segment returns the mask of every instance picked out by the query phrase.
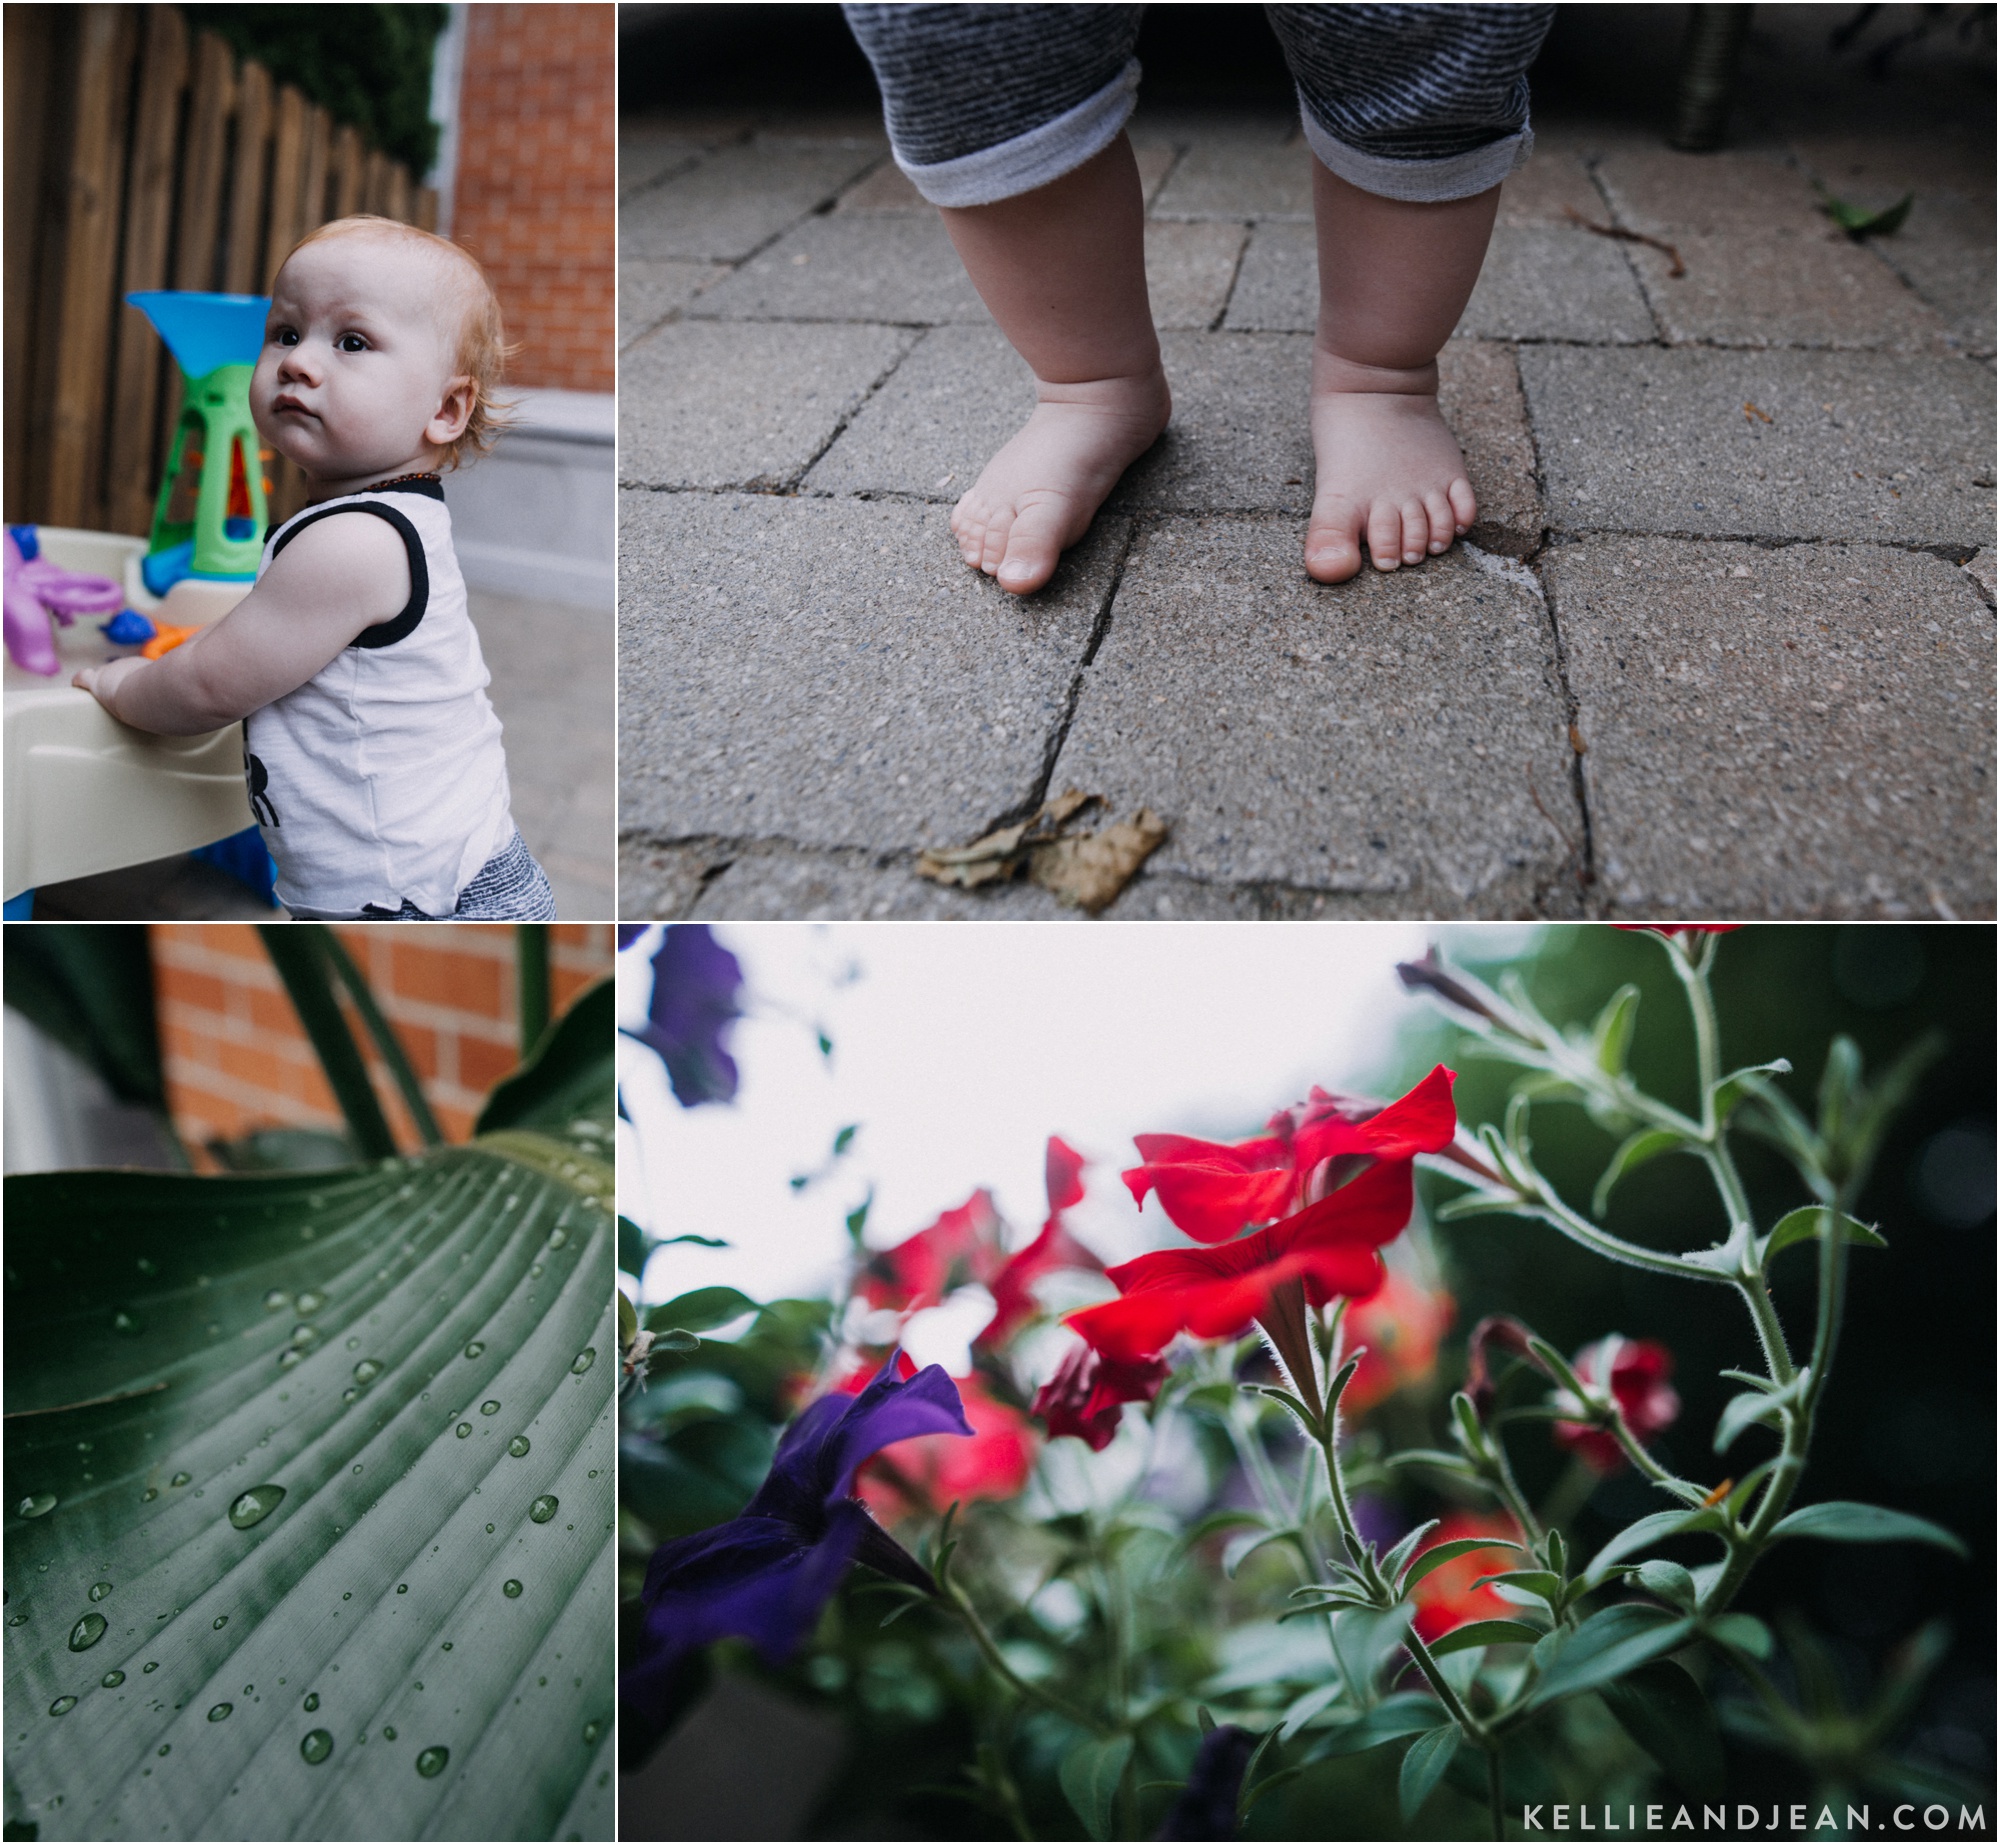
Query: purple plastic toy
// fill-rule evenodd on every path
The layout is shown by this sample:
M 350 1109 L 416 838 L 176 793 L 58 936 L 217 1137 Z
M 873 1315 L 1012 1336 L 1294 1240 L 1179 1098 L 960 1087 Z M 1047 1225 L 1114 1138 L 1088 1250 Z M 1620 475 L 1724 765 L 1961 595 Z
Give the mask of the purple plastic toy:
M 26 548 L 10 526 L 5 535 L 4 588 L 4 643 L 10 657 L 26 670 L 51 678 L 63 670 L 54 643 L 53 621 L 70 626 L 78 615 L 112 613 L 124 606 L 123 588 L 109 579 L 63 569 L 39 555 L 30 529 Z

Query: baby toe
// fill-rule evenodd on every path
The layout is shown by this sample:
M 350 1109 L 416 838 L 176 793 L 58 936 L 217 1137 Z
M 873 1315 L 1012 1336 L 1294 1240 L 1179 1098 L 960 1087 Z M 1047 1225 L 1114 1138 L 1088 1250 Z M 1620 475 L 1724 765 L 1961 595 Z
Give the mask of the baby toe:
M 1414 564 L 1422 561 L 1426 554 L 1429 536 L 1429 522 L 1423 503 L 1420 499 L 1412 498 L 1403 502 L 1399 510 L 1402 540 L 1402 558 L 1405 563 Z
M 1461 476 L 1452 481 L 1448 490 L 1448 497 L 1455 519 L 1457 533 L 1461 536 L 1475 524 L 1478 508 L 1477 499 L 1468 480 Z
M 1454 514 L 1445 493 L 1439 490 L 1434 490 L 1426 495 L 1424 504 L 1429 530 L 1429 550 L 1433 555 L 1446 551 L 1453 541 L 1455 524 Z
M 1362 562 L 1359 541 L 1360 518 L 1358 509 L 1342 504 L 1326 515 L 1316 512 L 1309 526 L 1305 544 L 1305 562 L 1307 574 L 1316 581 L 1330 584 L 1347 580 L 1358 572 Z
M 1367 540 L 1371 559 L 1379 571 L 1394 571 L 1402 562 L 1402 513 L 1395 503 L 1384 500 L 1375 503 L 1370 512 L 1367 527 Z
M 1001 587 L 1013 594 L 1027 595 L 1045 585 L 1055 572 L 1062 546 L 1064 515 L 1061 505 L 1032 503 L 1019 509 L 1010 527 L 1002 559 L 997 564 L 996 579 Z

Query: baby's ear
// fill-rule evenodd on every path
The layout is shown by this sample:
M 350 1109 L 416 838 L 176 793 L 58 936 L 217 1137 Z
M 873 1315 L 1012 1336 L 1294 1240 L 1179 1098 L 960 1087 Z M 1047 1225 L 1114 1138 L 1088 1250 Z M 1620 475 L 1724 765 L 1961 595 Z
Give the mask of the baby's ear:
M 436 410 L 423 432 L 426 441 L 433 446 L 446 447 L 462 437 L 478 402 L 479 386 L 469 374 L 448 379 Z

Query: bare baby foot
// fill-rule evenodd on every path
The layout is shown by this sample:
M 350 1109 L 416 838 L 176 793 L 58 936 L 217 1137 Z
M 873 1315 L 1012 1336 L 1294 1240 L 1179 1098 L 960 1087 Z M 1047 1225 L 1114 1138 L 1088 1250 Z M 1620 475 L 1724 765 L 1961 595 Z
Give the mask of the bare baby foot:
M 1162 369 L 1137 376 L 1062 385 L 1038 385 L 1038 405 L 1023 428 L 990 460 L 977 481 L 958 502 L 949 521 L 965 562 L 991 576 L 1007 591 L 1024 596 L 1042 587 L 1053 576 L 1061 551 L 1078 541 L 1126 468 L 1153 444 L 1167 424 L 1172 402 Z
M 1459 446 L 1437 410 L 1435 365 L 1411 373 L 1390 373 L 1353 365 L 1321 350 L 1315 351 L 1311 419 L 1316 461 L 1316 493 L 1305 545 L 1306 570 L 1313 579 L 1330 584 L 1350 579 L 1361 569 L 1363 537 L 1376 568 L 1386 572 L 1443 552 L 1472 527 L 1478 508 Z

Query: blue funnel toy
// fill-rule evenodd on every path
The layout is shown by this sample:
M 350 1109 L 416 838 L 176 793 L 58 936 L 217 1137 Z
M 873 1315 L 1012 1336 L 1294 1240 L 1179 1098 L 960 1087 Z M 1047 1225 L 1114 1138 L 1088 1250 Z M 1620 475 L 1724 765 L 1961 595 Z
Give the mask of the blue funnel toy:
M 172 351 L 186 381 L 183 408 L 156 508 L 149 550 L 141 569 L 148 590 L 163 596 L 183 576 L 237 581 L 253 579 L 268 518 L 269 487 L 264 477 L 258 435 L 250 414 L 248 391 L 269 307 L 268 297 L 180 291 L 144 291 L 126 298 L 146 315 Z

